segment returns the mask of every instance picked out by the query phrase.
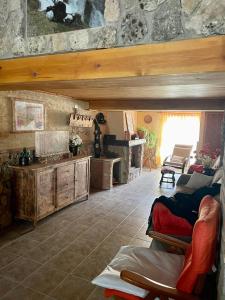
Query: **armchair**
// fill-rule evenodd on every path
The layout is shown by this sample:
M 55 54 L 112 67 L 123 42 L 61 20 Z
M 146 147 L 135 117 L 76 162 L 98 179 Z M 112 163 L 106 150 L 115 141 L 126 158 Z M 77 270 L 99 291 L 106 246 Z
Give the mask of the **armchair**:
M 191 145 L 189 145 L 175 144 L 172 155 L 167 156 L 164 160 L 163 162 L 163 166 L 167 166 L 172 167 L 177 169 L 181 169 L 181 172 L 184 173 L 185 166 L 186 166 L 188 161 L 189 161 L 190 154 L 193 146 Z
M 181 255 L 153 250 L 148 248 L 127 246 L 120 249 L 116 256 L 103 272 L 92 281 L 92 283 L 106 288 L 104 296 L 109 297 L 113 296 L 117 299 L 138 300 L 146 299 L 147 300 L 154 300 L 157 296 L 162 300 L 168 300 L 169 298 L 181 300 L 200 300 L 202 291 L 204 286 L 204 280 L 207 274 L 212 268 L 215 259 L 218 240 L 217 240 L 220 211 L 220 204 L 214 199 L 206 196 L 201 203 L 199 217 L 194 226 L 192 238 L 192 242 L 189 244 L 164 235 L 153 232 L 150 234 L 153 238 L 157 239 L 173 246 L 181 248 L 185 251 L 185 255 Z

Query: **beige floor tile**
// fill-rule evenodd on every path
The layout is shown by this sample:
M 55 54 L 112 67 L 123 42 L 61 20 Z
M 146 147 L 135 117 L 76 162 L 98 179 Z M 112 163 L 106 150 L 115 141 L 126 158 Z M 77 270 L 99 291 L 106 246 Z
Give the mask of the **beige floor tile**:
M 59 246 L 52 245 L 49 243 L 43 243 L 41 244 L 35 248 L 25 253 L 24 253 L 23 257 L 29 258 L 42 264 L 46 262 L 51 259 L 61 251 L 63 249 Z
M 89 295 L 90 295 L 94 288 L 94 286 L 89 282 L 77 277 L 70 275 L 52 292 L 52 296 L 57 300 L 87 300 Z
M 87 230 L 82 234 L 82 238 L 88 240 L 95 239 L 96 243 L 99 243 L 103 241 L 112 231 L 112 229 L 108 227 L 98 226 L 97 227 L 93 227 Z
M 90 281 L 91 280 L 99 274 L 106 266 L 111 260 L 111 250 L 110 248 L 108 253 L 106 248 L 105 247 L 105 251 L 101 251 L 101 247 L 97 249 L 89 256 L 73 271 L 73 275 L 75 275 Z
M 85 225 L 90 227 L 93 226 L 100 220 L 98 219 L 103 217 L 104 216 L 100 216 L 92 215 L 90 212 L 89 214 L 81 216 L 81 218 L 80 218 L 76 221 L 80 223 L 79 224 Z
M 28 288 L 22 286 L 18 286 L 13 290 L 6 294 L 2 299 L 3 300 L 55 300 L 50 297 L 34 291 Z
M 47 234 L 41 233 L 39 232 L 34 229 L 35 230 L 31 230 L 33 231 L 27 233 L 25 236 L 27 238 L 29 238 L 38 242 L 42 242 L 49 238 L 50 237 L 49 234 L 45 233 Z
M 116 231 L 123 235 L 127 235 L 131 237 L 135 236 L 139 231 L 140 230 L 140 226 L 139 225 L 135 225 L 125 224 L 123 223 L 119 225 L 115 230 Z
M 21 255 L 37 246 L 40 243 L 36 241 L 25 237 L 20 237 L 5 247 L 4 246 L 4 250 L 8 251 L 10 253 L 17 255 Z
M 16 287 L 14 286 L 18 285 L 14 282 L 10 280 L 6 279 L 2 277 L 0 277 L 0 299 L 7 293 L 14 288 Z
M 2 248 L 4 249 L 0 249 L 0 268 L 1 268 L 7 265 L 12 262 L 17 258 L 18 258 L 18 255 L 14 254 L 9 252 L 8 249 Z
M 57 216 L 51 215 L 53 216 L 49 216 L 45 222 L 43 222 L 39 227 L 38 225 L 36 229 L 34 229 L 38 232 L 42 234 L 51 236 L 57 232 L 58 231 L 70 225 L 71 223 L 71 222 L 64 220 L 57 220 Z
M 0 274 L 6 288 L 10 289 L 12 281 L 17 281 L 11 286 L 17 289 L 7 291 L 4 297 L 5 300 L 24 300 L 49 299 L 44 293 L 51 293 L 53 299 L 94 300 L 103 300 L 102 290 L 91 285 L 90 281 L 104 269 L 121 247 L 132 243 L 138 246 L 148 247 L 150 240 L 145 234 L 146 221 L 153 201 L 161 192 L 158 186 L 158 171 L 153 171 L 142 176 L 129 184 L 118 186 L 109 191 L 102 191 L 90 195 L 90 200 L 79 204 L 70 206 L 55 214 L 39 222 L 35 230 L 20 237 L 15 228 L 0 237 L 0 245 L 7 245 L 0 249 Z M 17 287 L 18 283 L 23 281 L 32 288 L 26 288 L 22 286 Z M 6 242 L 13 240 L 10 247 Z M 19 258 L 16 253 L 20 254 Z M 63 277 L 66 272 L 67 276 Z
M 61 230 L 66 236 L 70 237 L 71 242 L 75 239 L 79 237 L 82 233 L 86 231 L 89 227 L 90 226 L 82 224 L 78 221 L 71 223 L 70 225 Z
M 140 229 L 144 224 L 145 224 L 146 220 L 142 218 L 140 218 L 134 217 L 130 215 L 131 216 L 129 216 L 124 220 L 123 224 L 126 224 L 134 226 L 139 226 Z
M 81 232 L 85 232 L 87 230 L 88 226 L 76 223 L 74 224 L 72 224 L 64 229 L 57 232 L 48 239 L 41 245 L 48 247 L 53 247 L 53 246 L 57 248 L 57 247 L 62 249 L 69 245 L 71 243 L 83 233 Z
M 80 252 L 70 251 L 67 249 L 61 252 L 48 262 L 47 265 L 48 267 L 57 269 L 58 270 L 69 273 L 77 267 L 86 256 L 84 253 Z
M 41 266 L 40 264 L 31 260 L 21 257 L 20 257 L 16 259 L 16 260 L 0 270 L 0 275 L 5 278 L 20 282 L 24 280 L 27 277 L 32 274 L 35 270 Z
M 19 237 L 21 236 L 16 232 L 15 233 L 14 228 L 9 228 L 11 229 L 7 229 L 6 232 L 2 233 L 0 239 L 0 248 L 15 240 Z
M 92 238 L 88 239 L 83 238 L 83 236 L 81 236 L 77 239 L 65 249 L 69 249 L 67 250 L 78 253 L 81 253 L 85 255 L 86 256 L 90 254 L 99 244 L 96 240 L 94 236 Z
M 115 229 L 104 241 L 105 244 L 106 242 L 109 246 L 118 248 L 118 250 L 121 246 L 126 245 L 128 244 L 131 238 L 129 235 L 127 235 L 121 234 L 119 230 Z
M 24 286 L 45 294 L 50 294 L 65 278 L 67 274 L 58 270 L 48 267 L 50 266 L 45 265 L 39 269 L 26 279 L 23 283 Z

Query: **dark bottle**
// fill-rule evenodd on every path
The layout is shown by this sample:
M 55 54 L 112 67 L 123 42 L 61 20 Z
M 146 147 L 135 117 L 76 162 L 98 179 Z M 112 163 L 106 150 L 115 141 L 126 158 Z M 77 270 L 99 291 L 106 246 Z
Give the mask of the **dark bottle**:
M 31 163 L 31 155 L 29 150 L 25 150 L 25 163 L 26 165 L 30 165 Z
M 28 150 L 25 148 L 22 149 L 24 150 L 20 153 L 19 160 L 19 165 L 24 166 L 29 165 L 31 162 L 31 158 L 30 151 L 26 151 Z
M 25 166 L 26 164 L 26 162 L 24 154 L 25 154 L 24 151 L 24 149 L 19 155 L 19 165 L 21 166 Z

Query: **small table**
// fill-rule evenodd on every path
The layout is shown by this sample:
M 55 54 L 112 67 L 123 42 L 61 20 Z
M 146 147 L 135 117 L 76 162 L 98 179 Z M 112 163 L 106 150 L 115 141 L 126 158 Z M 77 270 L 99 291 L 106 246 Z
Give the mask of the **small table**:
M 91 169 L 91 187 L 96 189 L 105 190 L 111 189 L 113 186 L 113 179 L 115 175 L 117 178 L 118 183 L 120 183 L 120 166 L 121 158 L 111 158 L 101 157 L 99 158 L 91 158 L 91 165 L 90 163 Z
M 166 167 L 162 167 L 161 172 L 162 175 L 160 181 L 160 187 L 163 182 L 168 183 L 172 183 L 173 187 L 175 186 L 175 169 L 171 167 L 165 166 Z

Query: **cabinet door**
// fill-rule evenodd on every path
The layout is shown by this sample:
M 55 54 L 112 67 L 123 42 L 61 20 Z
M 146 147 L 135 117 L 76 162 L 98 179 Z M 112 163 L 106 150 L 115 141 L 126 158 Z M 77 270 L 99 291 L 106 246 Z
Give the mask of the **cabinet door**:
M 45 216 L 55 211 L 55 170 L 54 168 L 39 172 L 37 175 L 37 215 L 38 219 L 40 219 Z
M 88 196 L 89 192 L 90 173 L 89 169 L 90 161 L 89 159 L 85 160 L 81 160 L 76 162 L 75 165 L 75 200 L 78 200 L 83 197 Z
M 66 166 L 58 167 L 57 170 L 57 193 L 62 192 L 66 190 L 74 188 L 74 165 L 73 163 L 71 164 Z

